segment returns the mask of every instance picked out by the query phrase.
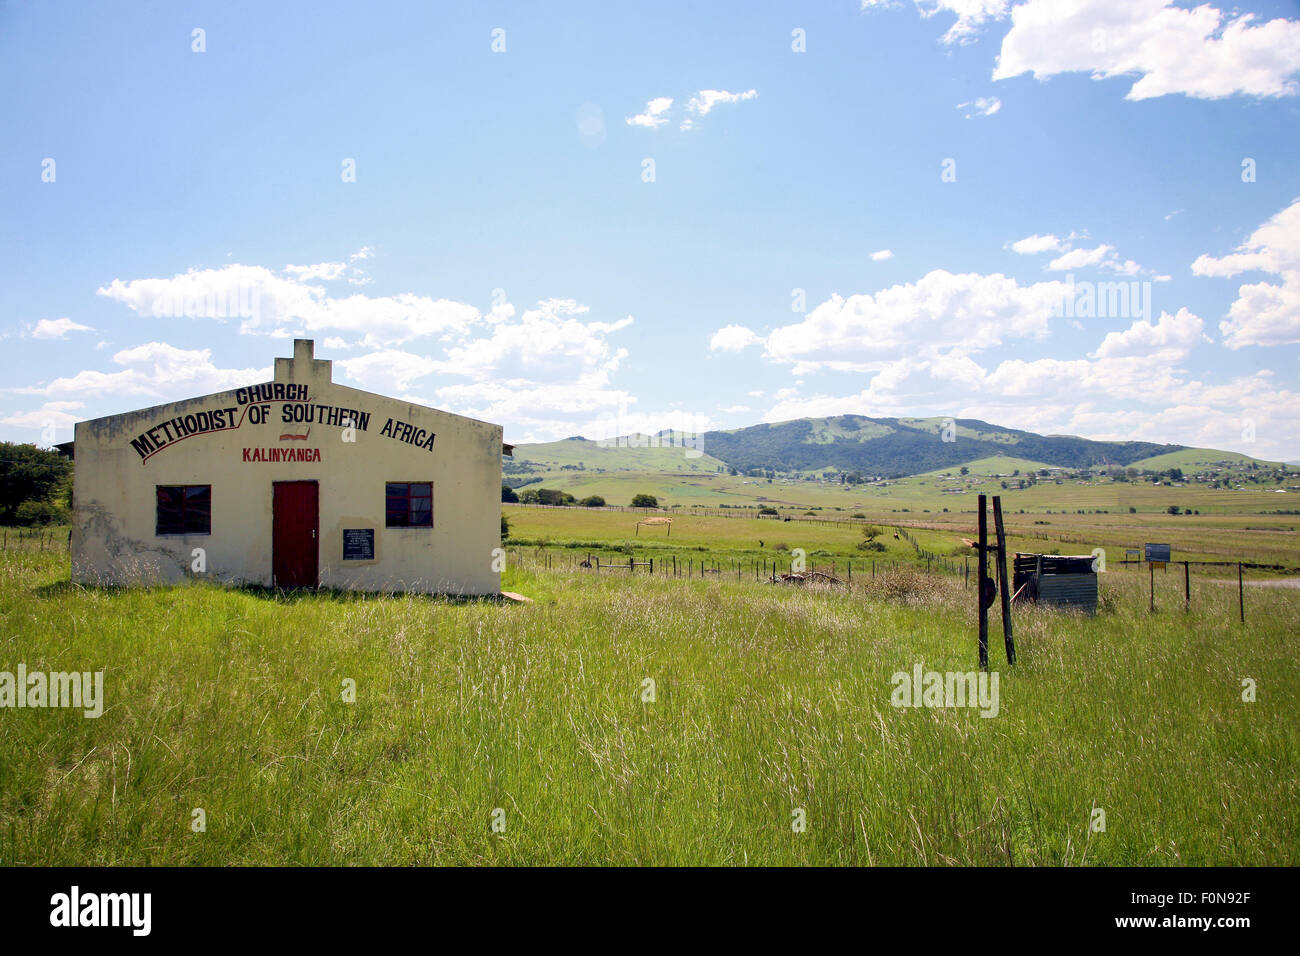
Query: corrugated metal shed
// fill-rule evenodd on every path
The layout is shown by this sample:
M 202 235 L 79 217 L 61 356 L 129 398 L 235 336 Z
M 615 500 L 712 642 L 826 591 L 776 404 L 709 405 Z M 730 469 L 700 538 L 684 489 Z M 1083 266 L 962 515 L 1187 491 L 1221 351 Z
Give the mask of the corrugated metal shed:
M 1068 556 L 1015 553 L 1013 583 L 1014 593 L 1021 599 L 1079 611 L 1095 615 L 1098 601 L 1098 583 L 1092 555 Z

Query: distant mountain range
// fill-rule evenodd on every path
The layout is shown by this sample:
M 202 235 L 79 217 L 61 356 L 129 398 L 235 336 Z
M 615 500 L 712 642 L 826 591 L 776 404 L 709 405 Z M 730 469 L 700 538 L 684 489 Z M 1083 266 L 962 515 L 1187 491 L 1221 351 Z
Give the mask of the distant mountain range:
M 871 476 L 894 477 L 919 474 L 997 456 L 1069 468 L 1122 466 L 1187 449 L 1187 445 L 1098 441 L 1072 436 L 1046 436 L 971 419 L 916 418 L 871 418 L 857 414 L 824 418 L 807 418 L 724 431 L 711 431 L 684 441 L 685 446 L 703 454 L 684 455 L 682 435 L 666 430 L 654 436 L 638 435 L 595 441 L 577 437 L 551 443 L 518 445 L 510 470 L 521 470 L 529 462 L 558 467 L 609 470 L 715 471 L 720 464 L 744 472 L 756 469 L 809 472 L 831 469 Z
M 970 419 L 916 418 L 870 418 L 854 414 L 827 418 L 804 419 L 705 433 L 701 445 L 709 454 L 742 471 L 757 468 L 805 471 L 831 468 L 868 475 L 891 476 L 912 475 L 993 456 L 1007 456 L 1071 468 L 1128 464 L 1158 455 L 1184 450 L 1186 445 L 1097 441 L 1074 436 L 1045 436 Z

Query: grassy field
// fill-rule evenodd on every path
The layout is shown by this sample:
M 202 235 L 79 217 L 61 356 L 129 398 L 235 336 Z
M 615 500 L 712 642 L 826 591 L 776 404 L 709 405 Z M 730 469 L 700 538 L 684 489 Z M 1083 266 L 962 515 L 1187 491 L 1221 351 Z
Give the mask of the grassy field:
M 612 505 L 627 505 L 636 493 L 654 494 L 666 506 L 733 507 L 771 505 L 791 509 L 814 508 L 848 513 L 863 511 L 894 515 L 912 511 L 974 510 L 977 493 L 1002 494 L 1006 508 L 1037 514 L 1102 510 L 1114 512 L 1165 513 L 1170 505 L 1207 514 L 1260 514 L 1279 511 L 1300 512 L 1300 493 L 1286 488 L 1300 484 L 1300 477 L 1292 474 L 1285 483 L 1256 484 L 1238 489 L 1101 480 L 1041 479 L 1034 485 L 1018 491 L 1014 479 L 1003 478 L 1018 468 L 1023 475 L 1041 463 L 999 456 L 969 463 L 969 476 L 934 472 L 890 481 L 882 485 L 850 485 L 829 481 L 788 478 L 752 478 L 708 471 L 687 471 L 683 460 L 680 468 L 572 471 L 547 468 L 531 473 L 532 487 L 556 488 L 581 498 L 599 494 Z M 1300 525 L 1300 514 L 1291 514 L 1292 523 Z
M 1032 608 L 1016 613 L 1020 663 L 1008 670 L 996 645 L 1000 712 L 891 707 L 891 675 L 920 665 L 938 671 L 974 669 L 974 611 L 958 580 L 900 571 L 837 592 L 614 574 L 507 571 L 505 587 L 533 596 L 534 604 L 329 594 L 286 596 L 200 585 L 148 590 L 88 590 L 69 585 L 66 554 L 12 549 L 0 554 L 0 670 L 104 670 L 106 706 L 98 720 L 67 710 L 0 710 L 0 865 L 31 864 L 1284 864 L 1300 863 L 1300 691 L 1293 658 L 1300 590 L 1255 588 L 1244 628 L 1221 583 L 1198 579 L 1190 615 L 1172 597 L 1152 616 L 1137 575 L 1104 575 L 1103 611 L 1093 619 Z M 1258 700 L 1242 702 L 1242 679 L 1257 681 Z M 191 831 L 194 808 L 206 812 L 206 832 Z M 355 703 L 341 700 L 345 679 L 356 681 Z M 1106 815 L 1104 832 L 1089 827 L 1098 808 Z
M 976 536 L 977 518 L 974 512 L 924 513 L 863 512 L 869 518 L 855 521 L 849 514 L 817 512 L 817 520 L 805 520 L 797 509 L 791 522 L 734 512 L 730 516 L 674 513 L 672 528 L 636 526 L 643 513 L 580 508 L 545 508 L 505 505 L 512 540 L 530 546 L 578 548 L 612 556 L 620 549 L 641 559 L 678 553 L 686 559 L 699 550 L 731 560 L 788 560 L 789 549 L 800 548 L 822 561 L 854 562 L 916 560 L 916 551 L 905 540 L 893 538 L 893 528 L 906 526 L 922 549 L 960 561 L 972 553 L 960 540 Z M 1141 548 L 1146 541 L 1171 543 L 1174 560 L 1248 562 L 1300 568 L 1300 516 L 1120 514 L 1007 514 L 1008 550 L 1089 555 L 1094 548 L 1104 548 L 1110 567 L 1121 565 L 1129 548 Z M 864 524 L 874 524 L 885 531 L 877 540 L 887 548 L 881 554 L 858 550 Z M 1198 568 L 1202 574 L 1235 574 L 1235 568 Z

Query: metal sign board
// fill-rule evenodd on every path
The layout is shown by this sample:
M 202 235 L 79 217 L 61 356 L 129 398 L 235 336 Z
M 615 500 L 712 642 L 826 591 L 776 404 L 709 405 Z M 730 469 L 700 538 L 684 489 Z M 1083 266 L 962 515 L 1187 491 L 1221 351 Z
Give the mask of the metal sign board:
M 1171 546 L 1168 544 L 1147 543 L 1144 545 L 1145 555 L 1145 560 L 1149 562 L 1167 562 L 1171 560 Z
M 375 559 L 374 538 L 375 534 L 374 529 L 350 529 L 343 529 L 343 560 L 363 560 L 367 561 Z

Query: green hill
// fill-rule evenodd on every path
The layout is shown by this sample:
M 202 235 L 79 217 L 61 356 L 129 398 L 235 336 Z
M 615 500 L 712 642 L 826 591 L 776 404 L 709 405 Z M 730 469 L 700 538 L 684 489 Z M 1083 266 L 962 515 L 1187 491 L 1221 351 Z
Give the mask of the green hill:
M 1254 463 L 1262 466 L 1277 467 L 1279 463 L 1256 459 L 1239 453 L 1209 449 L 1195 448 L 1186 448 L 1179 451 L 1163 454 L 1133 462 L 1131 466 L 1140 469 L 1161 471 L 1176 467 L 1186 471 L 1210 467 L 1237 469 Z
M 702 444 L 708 453 L 740 471 L 766 467 L 779 471 L 839 470 L 886 477 L 912 475 L 986 458 L 1004 456 L 1069 468 L 1126 464 L 1179 450 L 1185 446 L 1135 442 L 1100 442 L 1074 436 L 1044 436 L 970 419 L 958 419 L 946 430 L 944 418 L 869 418 L 853 414 L 821 419 L 805 419 L 704 434 Z
M 665 430 L 655 435 L 635 434 L 614 439 L 595 441 L 580 437 L 573 437 L 554 442 L 518 445 L 512 458 L 506 458 L 507 472 L 570 470 L 585 471 L 608 471 L 717 473 L 719 469 L 726 470 L 724 463 L 702 452 L 697 436 L 685 436 L 679 432 Z
M 972 419 L 916 418 L 874 418 L 846 415 L 759 425 L 692 436 L 668 430 L 652 435 L 634 435 L 597 441 L 576 437 L 548 443 L 518 445 L 514 457 L 505 459 L 506 476 L 561 472 L 649 474 L 714 475 L 735 470 L 743 476 L 759 471 L 790 476 L 820 477 L 823 472 L 858 474 L 864 478 L 898 478 L 955 472 L 964 465 L 976 475 L 1008 475 L 1017 469 L 1024 474 L 1047 468 L 1069 469 L 1124 467 L 1161 471 L 1176 467 L 1188 472 L 1222 469 L 1233 472 L 1275 466 L 1237 453 L 1146 442 L 1097 441 L 1075 436 L 1041 435 Z

